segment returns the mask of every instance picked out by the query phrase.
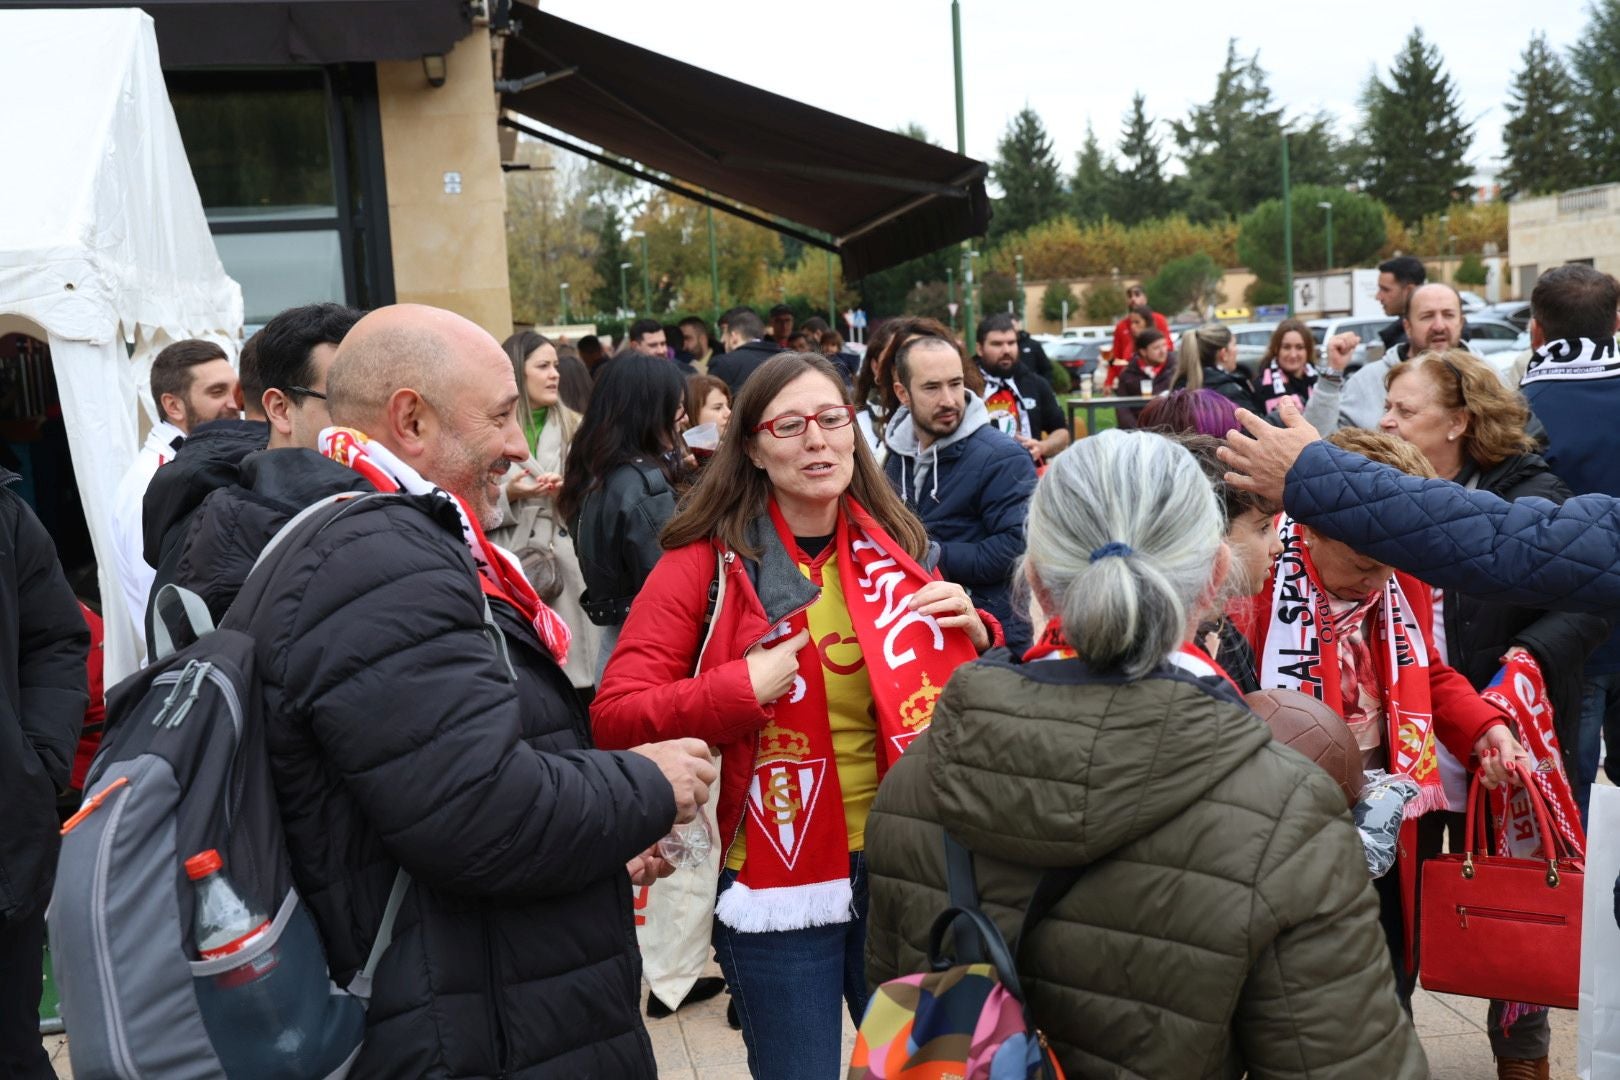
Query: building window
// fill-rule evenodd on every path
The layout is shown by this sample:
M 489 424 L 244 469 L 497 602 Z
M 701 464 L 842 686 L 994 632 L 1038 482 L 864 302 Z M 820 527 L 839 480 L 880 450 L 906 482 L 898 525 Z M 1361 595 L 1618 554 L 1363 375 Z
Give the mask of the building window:
M 368 308 L 393 301 L 388 250 L 379 122 L 376 116 L 375 72 L 371 64 L 326 67 L 185 70 L 165 72 L 171 101 L 222 264 L 243 289 L 245 323 L 255 328 L 286 307 L 315 302 L 339 302 Z

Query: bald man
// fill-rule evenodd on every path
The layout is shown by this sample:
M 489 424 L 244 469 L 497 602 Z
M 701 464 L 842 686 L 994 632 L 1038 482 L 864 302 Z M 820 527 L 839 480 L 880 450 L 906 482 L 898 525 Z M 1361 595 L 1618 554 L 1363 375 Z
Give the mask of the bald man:
M 1473 349 L 1466 340 L 1466 327 L 1459 294 L 1453 286 L 1443 283 L 1430 283 L 1416 287 L 1409 297 L 1403 323 L 1406 338 L 1380 357 L 1344 379 L 1340 374 L 1350 359 L 1350 353 L 1360 341 L 1354 334 L 1337 334 L 1324 353 L 1333 369 L 1321 374 L 1303 418 L 1325 432 L 1349 426 L 1376 429 L 1384 410 L 1386 375 L 1391 368 L 1417 354 L 1459 347 Z
M 715 776 L 705 744 L 689 739 L 610 754 L 590 749 L 586 716 L 559 664 L 568 632 L 538 600 L 513 559 L 486 543 L 483 531 L 498 522 L 498 480 L 511 463 L 527 457 L 511 363 L 491 335 L 450 311 L 405 305 L 372 311 L 345 336 L 326 380 L 332 423 L 320 436 L 321 452 L 390 495 L 340 503 L 310 540 L 280 557 L 247 623 L 256 641 L 272 772 L 296 881 L 321 933 L 334 979 L 342 986 L 364 965 L 399 868 L 412 880 L 393 938 L 376 972 L 366 1042 L 351 1077 L 655 1077 L 656 1065 L 639 1009 L 640 970 L 629 889 L 669 871 L 652 847 L 679 820 L 691 820 Z

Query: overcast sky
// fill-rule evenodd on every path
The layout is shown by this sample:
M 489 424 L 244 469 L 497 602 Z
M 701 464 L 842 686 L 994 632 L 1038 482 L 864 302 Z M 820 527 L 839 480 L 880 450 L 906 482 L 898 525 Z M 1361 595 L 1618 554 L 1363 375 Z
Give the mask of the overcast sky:
M 1113 149 L 1133 92 L 1144 91 L 1150 116 L 1163 121 L 1209 100 L 1231 36 L 1245 55 L 1258 50 L 1275 98 L 1293 114 L 1329 110 L 1346 136 L 1358 120 L 1357 92 L 1375 65 L 1382 75 L 1414 24 L 1439 48 L 1476 131 L 1469 161 L 1482 173 L 1497 171 L 1508 87 L 1530 33 L 1541 29 L 1561 52 L 1585 25 L 1585 0 L 1476 0 L 1465 4 L 1415 0 L 1406 3 L 1294 4 L 1240 0 L 1212 3 L 1171 0 L 1137 5 L 1048 0 L 962 0 L 967 153 L 988 161 L 1010 118 L 1027 103 L 1038 112 L 1051 135 L 1064 173 L 1070 172 L 1090 121 L 1106 149 Z M 955 148 L 955 124 L 949 0 L 834 0 L 794 5 L 735 0 L 541 0 L 545 11 L 789 97 L 887 129 L 917 121 L 936 142 Z M 831 44 L 841 56 L 821 58 Z

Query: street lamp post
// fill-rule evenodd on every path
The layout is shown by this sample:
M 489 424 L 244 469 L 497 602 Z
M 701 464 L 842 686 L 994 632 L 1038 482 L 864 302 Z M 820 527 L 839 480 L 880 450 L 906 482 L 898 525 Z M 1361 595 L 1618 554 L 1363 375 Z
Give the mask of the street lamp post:
M 562 324 L 566 325 L 571 321 L 569 315 L 569 292 L 571 287 L 569 282 L 561 282 L 560 287 L 562 314 Z
M 628 308 L 627 271 L 634 263 L 628 261 L 624 261 L 619 264 L 620 287 L 620 307 L 622 313 L 627 313 L 631 310 Z
M 1024 262 L 1022 254 L 1015 254 L 1016 280 L 1018 295 L 1018 317 L 1021 325 L 1027 323 L 1024 282 Z
M 639 238 L 641 242 L 642 254 L 642 267 L 644 291 L 644 308 L 646 312 L 650 313 L 652 309 L 650 294 L 650 278 L 648 244 L 647 234 L 643 231 L 635 231 L 629 235 L 633 238 Z
M 1327 200 L 1317 203 L 1318 208 L 1323 209 L 1325 214 L 1325 246 L 1326 264 L 1324 269 L 1330 270 L 1334 268 L 1333 253 L 1333 242 L 1332 219 L 1333 204 Z
M 973 289 L 975 280 L 974 261 L 979 255 L 977 251 L 969 249 L 965 253 L 966 265 L 963 290 L 963 336 L 971 344 L 974 338 L 975 328 L 975 305 Z
M 1281 173 L 1283 208 L 1284 286 L 1286 293 L 1286 309 L 1288 316 L 1293 317 L 1294 311 L 1293 263 L 1292 238 L 1292 206 L 1289 167 L 1288 138 L 1285 132 L 1281 139 Z

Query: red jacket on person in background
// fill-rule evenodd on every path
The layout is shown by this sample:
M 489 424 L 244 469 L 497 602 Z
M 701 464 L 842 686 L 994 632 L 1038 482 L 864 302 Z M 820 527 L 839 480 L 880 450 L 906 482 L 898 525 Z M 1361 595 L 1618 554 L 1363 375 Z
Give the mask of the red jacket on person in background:
M 1134 335 L 1131 330 L 1129 315 L 1117 322 L 1113 332 L 1112 357 L 1105 378 L 1105 387 L 1111 388 L 1125 365 L 1134 355 Z M 1162 314 L 1153 312 L 1153 326 L 1163 334 L 1170 345 L 1170 354 L 1175 355 L 1177 345 L 1171 337 L 1168 322 Z
M 88 770 L 101 741 L 105 719 L 104 666 L 104 628 L 102 619 L 80 601 L 79 606 L 90 633 L 90 645 L 87 661 L 89 700 L 71 772 L 70 788 L 76 792 L 82 791 Z
M 717 540 L 695 542 L 665 553 L 636 596 L 591 706 L 592 733 L 598 750 L 627 749 L 644 743 L 687 737 L 704 739 L 720 757 L 719 794 L 713 810 L 722 854 L 742 826 L 746 795 L 755 764 L 757 733 L 774 716 L 774 706 L 758 704 L 744 654 L 792 612 L 783 611 L 769 617 L 743 558 Z M 723 597 L 714 614 L 712 633 L 705 619 L 717 566 L 723 562 L 727 577 Z M 979 611 L 995 646 L 1005 643 L 1001 626 L 992 615 Z

